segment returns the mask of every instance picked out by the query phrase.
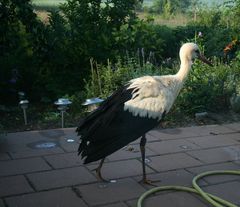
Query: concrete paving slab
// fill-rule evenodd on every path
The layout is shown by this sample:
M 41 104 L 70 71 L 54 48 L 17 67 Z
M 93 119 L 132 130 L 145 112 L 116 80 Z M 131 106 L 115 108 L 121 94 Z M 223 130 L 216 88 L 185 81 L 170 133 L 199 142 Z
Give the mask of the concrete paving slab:
M 52 129 L 50 130 L 32 131 L 28 131 L 13 133 L 8 133 L 6 137 L 6 139 L 9 145 L 26 145 L 30 143 L 35 142 L 42 140 L 52 141 L 55 140 L 59 140 L 60 137 L 64 135 L 64 130 L 62 129 Z
M 62 133 L 55 133 L 57 136 L 45 136 L 45 134 L 50 133 L 50 130 L 46 130 L 46 132 L 42 131 L 18 132 L 20 133 L 9 133 L 6 139 L 5 147 L 4 151 L 9 153 L 13 159 L 32 157 L 40 156 L 49 154 L 64 153 L 63 149 L 60 148 L 60 144 L 59 142 L 61 137 L 60 136 L 64 134 L 64 130 L 52 130 L 54 131 L 58 131 Z M 48 144 L 48 143 L 52 143 L 52 147 L 46 148 L 41 147 L 41 145 Z
M 206 165 L 198 167 L 188 168 L 186 170 L 194 174 L 195 175 L 208 171 L 223 170 L 240 170 L 240 166 L 239 166 L 232 162 L 225 162 L 223 163 Z M 211 184 L 215 184 L 220 183 L 231 181 L 240 180 L 240 176 L 228 175 L 213 175 L 215 176 L 210 176 L 204 177 L 204 180 Z
M 63 149 L 67 152 L 75 152 L 77 153 L 79 142 L 79 137 L 78 137 L 76 132 L 76 128 L 66 128 L 68 129 L 64 129 L 64 134 L 60 139 L 60 144 Z M 68 142 L 69 139 L 74 141 L 71 142 Z
M 201 147 L 202 148 L 218 147 L 225 146 L 233 145 L 237 145 L 240 143 L 234 139 L 239 138 L 239 134 L 235 133 L 233 134 L 218 135 L 208 136 L 200 137 L 196 138 L 192 138 L 186 139 L 186 140 L 191 142 Z
M 200 149 L 200 147 L 192 143 L 182 139 L 178 140 L 164 140 L 164 141 L 148 143 L 147 146 L 151 150 L 160 155 L 163 154 L 173 153 L 178 152 L 182 152 L 196 149 Z
M 155 183 L 152 183 L 157 186 L 174 185 L 192 186 L 192 184 L 193 174 L 190 173 L 182 169 L 178 170 L 176 170 L 160 173 L 149 174 L 148 173 L 147 178 Z M 137 181 L 141 180 L 142 177 L 140 176 L 136 176 L 138 177 L 133 178 Z M 207 183 L 203 181 L 204 182 L 200 182 L 200 185 L 207 185 Z M 152 188 L 153 187 L 149 185 L 148 187 L 147 185 L 143 187 L 150 188 Z
M 81 198 L 77 197 L 77 196 L 71 189 L 67 188 L 62 188 L 64 189 L 59 189 L 51 191 L 47 191 L 19 196 L 17 196 L 6 198 L 6 204 L 7 202 L 8 207 L 87 207 L 87 206 L 83 201 Z
M 11 159 L 7 153 L 0 153 L 0 161 L 9 160 Z
M 11 149 L 15 151 L 20 147 L 22 147 L 32 145 L 35 143 L 42 142 L 53 142 L 57 143 L 57 147 L 62 147 L 65 151 L 70 152 L 77 151 L 79 137 L 78 139 L 77 135 L 72 127 L 72 129 L 71 130 L 67 129 L 53 129 L 49 130 L 33 131 L 22 132 L 14 133 L 9 133 L 7 136 L 7 142 L 10 147 L 11 145 Z M 74 139 L 74 142 L 69 143 L 67 140 L 69 138 Z
M 172 207 L 211 207 L 211 206 L 207 204 L 204 200 L 194 195 L 188 193 L 180 192 L 171 192 L 170 194 L 168 190 L 168 193 L 157 194 L 156 196 L 150 197 L 145 200 L 143 204 L 144 204 L 144 207 L 149 207 L 160 206 L 161 203 L 161 206 Z M 130 201 L 126 203 L 131 207 L 135 207 L 137 202 L 138 201 Z
M 211 135 L 226 134 L 236 132 L 235 130 L 229 128 L 224 125 L 206 125 L 202 126 L 198 126 L 188 127 L 184 129 L 187 130 L 195 132 L 195 133 L 200 135 L 201 136 L 207 136 Z
M 230 146 L 215 148 L 199 150 L 186 152 L 188 154 L 204 163 L 216 163 L 230 161 L 236 161 L 240 160 L 240 145 L 235 145 L 237 146 Z
M 119 203 L 107 205 L 103 205 L 102 207 L 129 207 L 127 205 L 121 202 Z
M 66 138 L 63 138 L 60 142 L 61 147 L 64 151 L 69 152 L 73 152 L 77 153 L 78 147 L 79 146 L 78 141 L 70 143 L 67 143 Z
M 37 190 L 38 191 L 56 188 L 70 186 L 88 183 L 94 182 L 98 181 L 97 180 L 89 171 L 84 168 L 86 167 L 73 167 L 75 168 L 70 168 L 57 170 L 53 170 L 51 171 L 38 173 L 28 174 L 27 176 L 31 182 Z
M 142 165 L 140 161 L 134 159 L 132 160 L 128 160 L 112 162 L 104 163 L 102 169 L 102 176 L 106 179 L 116 179 L 133 176 L 142 175 Z M 87 167 L 91 170 L 95 169 L 98 165 L 88 165 Z M 153 172 L 150 168 L 146 167 L 146 171 L 147 173 L 151 173 Z
M 21 175 L 17 175 L 19 176 L 13 176 L 0 178 L 0 197 L 8 196 L 13 195 L 28 193 L 32 192 L 34 191 L 27 181 L 25 177 Z
M 150 132 L 146 133 L 148 134 L 145 134 L 148 144 L 150 142 L 157 141 L 160 139 L 158 137 L 152 136 Z M 140 136 L 139 138 L 129 144 L 138 144 L 139 146 L 141 138 Z
M 141 158 L 141 154 L 139 145 L 131 145 L 131 144 L 121 149 L 107 157 L 109 159 L 107 160 L 114 161 L 123 160 L 135 158 Z M 156 155 L 156 153 L 152 151 L 152 150 L 148 148 L 148 144 L 150 143 L 147 143 L 146 152 L 146 157 L 153 156 L 151 155 Z
M 41 171 L 50 170 L 51 168 L 42 158 L 36 157 L 38 158 L 19 159 L 16 160 L 0 161 L 0 176 L 5 176 L 21 174 L 34 172 Z
M 203 188 L 205 192 L 208 192 L 224 199 L 233 203 L 238 206 L 240 205 L 240 182 L 234 181 L 233 182 L 229 182 L 221 184 L 214 185 L 208 186 Z
M 236 123 L 226 124 L 224 126 L 233 130 L 237 132 L 240 132 L 240 122 L 234 122 Z
M 5 207 L 5 206 L 2 200 L 0 198 L 0 207 Z
M 145 192 L 145 189 L 135 181 L 132 179 L 128 178 L 126 179 L 119 179 L 117 183 L 103 184 L 95 183 L 97 184 L 82 185 L 78 187 L 77 188 L 80 194 L 88 204 L 88 205 L 92 206 L 97 205 L 101 205 L 111 203 L 128 200 L 136 198 L 140 195 Z
M 189 167 L 198 166 L 202 165 L 202 161 L 201 163 L 200 161 L 195 159 L 184 153 L 177 153 L 173 154 L 163 155 L 160 156 L 150 157 L 151 161 L 148 165 L 157 171 L 160 172 L 172 170 L 181 169 Z
M 142 174 L 142 167 L 140 159 L 139 139 L 129 145 L 134 147 L 133 151 L 122 149 L 108 157 L 102 168 L 103 177 L 116 181 L 108 184 L 98 183 L 95 173 L 90 170 L 98 166 L 98 161 L 85 166 L 77 155 L 78 137 L 73 127 L 66 129 L 60 129 L 14 133 L 9 134 L 0 147 L 0 192 L 0 207 L 10 207 L 14 206 L 23 207 L 63 207 L 67 206 L 94 207 L 126 207 L 135 206 L 137 198 L 150 187 L 138 183 Z M 146 161 L 148 177 L 152 180 L 162 180 L 156 185 L 191 185 L 192 178 L 199 172 L 210 170 L 217 170 L 240 169 L 240 138 L 238 130 L 239 124 L 230 125 L 216 125 L 158 130 L 154 130 L 147 134 L 148 139 L 147 146 L 147 161 Z M 165 192 L 149 198 L 147 206 L 158 206 L 160 202 L 164 206 L 191 206 L 203 207 L 207 205 L 194 196 L 185 193 Z M 208 177 L 199 182 L 201 186 L 224 195 L 226 190 L 234 203 L 237 199 L 240 180 L 238 176 L 225 176 Z M 53 142 L 58 145 L 50 150 L 39 150 L 32 147 L 34 143 L 39 143 L 45 141 Z
M 190 130 L 190 127 L 186 127 L 188 128 L 182 128 L 164 129 L 155 129 L 150 131 L 149 134 L 152 136 L 157 138 L 161 140 L 172 139 L 178 139 L 192 137 L 196 137 L 201 135 L 195 132 L 197 131 L 193 130 Z
M 12 149 L 14 151 L 9 151 L 10 154 L 13 159 L 26 158 L 30 157 L 34 157 L 46 155 L 53 154 L 63 153 L 64 151 L 59 147 L 55 147 L 47 149 L 31 149 L 27 147 L 23 146 L 18 146 L 16 150 Z M 43 143 L 42 141 L 41 143 Z
M 53 155 L 46 156 L 44 157 L 47 162 L 54 168 L 56 169 L 60 168 L 64 168 L 71 167 L 79 166 L 83 165 L 83 162 L 76 152 L 72 152 L 74 153 L 68 153 Z
M 44 137 L 50 138 L 53 139 L 59 139 L 59 137 L 61 137 L 65 135 L 67 133 L 65 133 L 67 130 L 59 128 L 60 129 L 55 129 L 41 130 L 37 132 Z

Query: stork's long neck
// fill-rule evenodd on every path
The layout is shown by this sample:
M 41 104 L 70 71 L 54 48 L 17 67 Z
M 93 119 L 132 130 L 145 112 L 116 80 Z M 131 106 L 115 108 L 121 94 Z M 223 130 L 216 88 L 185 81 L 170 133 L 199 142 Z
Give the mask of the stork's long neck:
M 190 71 L 192 63 L 193 62 L 186 59 L 183 59 L 181 62 L 181 64 L 180 69 L 176 75 L 176 76 L 180 81 L 180 82 L 184 83 Z

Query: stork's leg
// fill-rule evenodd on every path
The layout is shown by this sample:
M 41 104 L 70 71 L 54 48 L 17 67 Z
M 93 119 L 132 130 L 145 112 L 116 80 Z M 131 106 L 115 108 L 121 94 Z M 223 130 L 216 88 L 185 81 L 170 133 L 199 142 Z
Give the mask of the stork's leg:
M 143 175 L 143 179 L 142 177 L 143 182 L 147 180 L 146 177 L 146 172 L 145 157 L 145 152 L 146 138 L 145 134 L 144 134 L 141 139 L 140 142 L 140 148 L 142 160 L 142 165 Z
M 101 169 L 103 165 L 105 158 L 101 159 L 101 160 L 98 167 L 95 169 L 98 180 L 103 182 L 107 182 L 108 181 L 104 179 L 101 174 Z
M 142 183 L 155 186 L 152 182 L 152 181 L 147 179 L 146 172 L 145 156 L 145 151 L 146 139 L 146 135 L 144 134 L 141 139 L 140 142 L 140 148 L 142 160 L 142 167 L 143 173 L 143 177 L 141 181 Z

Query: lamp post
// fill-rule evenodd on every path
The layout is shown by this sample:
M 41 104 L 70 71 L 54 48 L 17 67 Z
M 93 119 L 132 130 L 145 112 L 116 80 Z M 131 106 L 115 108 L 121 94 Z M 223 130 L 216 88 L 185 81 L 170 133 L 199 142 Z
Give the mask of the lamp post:
M 105 100 L 98 98 L 89 98 L 91 99 L 86 99 L 86 101 L 81 105 L 89 107 L 87 109 L 88 112 L 90 112 L 97 108 L 99 103 L 103 102 Z
M 73 103 L 72 102 L 65 98 L 59 98 L 58 100 L 53 103 L 58 106 L 58 110 L 59 110 L 61 114 L 62 124 L 62 128 L 64 128 L 64 114 L 68 108 L 69 105 Z
M 24 121 L 25 125 L 27 125 L 27 117 L 26 110 L 28 107 L 29 101 L 27 100 L 21 100 L 19 103 L 20 107 L 23 109 Z

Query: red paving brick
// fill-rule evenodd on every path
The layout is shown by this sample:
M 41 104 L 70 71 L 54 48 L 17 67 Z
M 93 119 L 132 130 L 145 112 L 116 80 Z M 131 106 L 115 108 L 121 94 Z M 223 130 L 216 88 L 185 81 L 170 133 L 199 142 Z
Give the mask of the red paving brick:
M 21 196 L 16 196 L 8 198 L 6 198 L 6 202 L 8 206 L 9 207 L 87 207 L 87 206 L 83 201 L 81 198 L 77 197 L 77 196 L 71 189 L 67 188 L 62 188 L 64 189 L 60 189 L 51 191 L 46 191 L 32 194 L 28 194 Z
M 139 148 L 139 139 L 109 156 L 103 166 L 102 173 L 105 178 L 117 182 L 104 184 L 97 181 L 95 172 L 90 171 L 97 166 L 99 162 L 95 162 L 85 166 L 77 155 L 78 142 L 79 138 L 75 132 L 75 127 L 74 128 L 60 129 L 14 133 L 10 133 L 0 145 L 0 207 L 107 207 L 135 207 L 137 199 L 144 192 L 151 187 L 139 183 L 142 173 L 141 156 Z M 192 127 L 160 130 L 156 129 L 147 134 L 146 154 L 148 159 L 146 163 L 148 178 L 154 181 L 159 180 L 155 184 L 159 186 L 168 185 L 179 185 L 190 186 L 192 178 L 198 173 L 210 170 L 240 170 L 240 137 L 239 133 L 240 123 L 233 124 Z M 234 202 L 239 206 L 240 188 L 240 180 L 239 176 L 222 175 L 206 177 L 198 183 L 208 191 L 215 193 Z M 209 206 L 194 195 L 177 192 L 167 192 L 148 198 L 144 206 L 158 206 L 161 202 L 163 206 L 205 207 Z M 57 146 L 49 149 L 34 149 L 34 144 L 43 142 L 55 142 Z M 67 142 L 69 138 L 73 142 Z M 129 150 L 132 146 L 134 150 Z
M 13 176 L 0 178 L 0 197 L 8 196 L 12 195 L 21 194 L 32 192 L 34 191 L 27 181 L 25 177 L 21 175 L 17 176 Z

